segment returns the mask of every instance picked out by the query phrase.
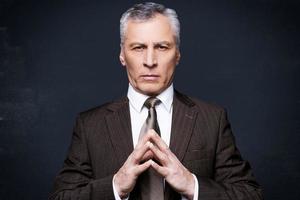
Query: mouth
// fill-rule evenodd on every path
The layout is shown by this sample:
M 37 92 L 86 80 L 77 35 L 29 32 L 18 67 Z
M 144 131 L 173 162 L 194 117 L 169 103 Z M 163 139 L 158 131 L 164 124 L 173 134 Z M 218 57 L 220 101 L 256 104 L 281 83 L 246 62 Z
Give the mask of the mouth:
M 153 74 L 152 74 L 147 74 L 145 75 L 141 75 L 141 78 L 146 81 L 154 81 L 159 80 L 157 79 L 161 76 Z

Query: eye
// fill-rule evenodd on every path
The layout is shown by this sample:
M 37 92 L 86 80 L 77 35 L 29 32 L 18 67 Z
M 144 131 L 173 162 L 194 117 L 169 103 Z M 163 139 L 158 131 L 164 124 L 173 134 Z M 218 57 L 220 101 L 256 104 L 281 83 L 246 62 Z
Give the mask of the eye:
M 135 51 L 142 51 L 146 48 L 143 46 L 134 46 L 132 49 Z
M 158 50 L 163 51 L 167 50 L 168 48 L 168 46 L 164 45 L 159 45 L 157 48 Z

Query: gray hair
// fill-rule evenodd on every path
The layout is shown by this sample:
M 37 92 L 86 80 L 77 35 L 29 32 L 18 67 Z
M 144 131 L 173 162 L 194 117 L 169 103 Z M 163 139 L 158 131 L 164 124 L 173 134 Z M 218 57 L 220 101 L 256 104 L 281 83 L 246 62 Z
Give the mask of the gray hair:
M 180 23 L 178 19 L 178 17 L 175 10 L 166 7 L 160 4 L 155 3 L 151 2 L 147 2 L 145 3 L 135 4 L 134 6 L 130 8 L 124 13 L 123 14 L 120 20 L 120 34 L 121 46 L 124 44 L 126 27 L 129 20 L 141 21 L 141 22 L 149 20 L 154 17 L 155 17 L 156 14 L 161 14 L 169 19 L 171 26 L 173 30 L 176 41 L 176 45 L 178 49 L 179 48 L 180 42 Z

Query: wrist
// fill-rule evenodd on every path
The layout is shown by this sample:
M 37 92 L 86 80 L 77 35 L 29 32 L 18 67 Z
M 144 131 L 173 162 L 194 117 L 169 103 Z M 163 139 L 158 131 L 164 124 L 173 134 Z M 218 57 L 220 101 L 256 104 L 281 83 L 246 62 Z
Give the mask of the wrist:
M 194 176 L 190 173 L 188 180 L 187 187 L 184 194 L 183 194 L 187 199 L 192 200 L 193 200 L 194 196 L 195 184 Z
M 115 189 L 117 193 L 121 200 L 122 199 L 126 199 L 129 195 L 128 193 L 122 191 L 122 188 L 121 190 L 120 185 L 118 181 L 117 175 L 116 173 L 113 180 Z

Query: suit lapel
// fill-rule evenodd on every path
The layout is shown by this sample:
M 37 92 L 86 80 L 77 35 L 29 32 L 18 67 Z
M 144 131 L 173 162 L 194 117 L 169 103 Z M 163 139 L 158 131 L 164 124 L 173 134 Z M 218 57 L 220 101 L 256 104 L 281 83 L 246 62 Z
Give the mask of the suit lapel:
M 124 98 L 117 102 L 115 102 L 108 106 L 108 109 L 112 111 L 112 113 L 106 116 L 106 120 L 110 135 L 112 144 L 113 144 L 114 149 L 120 164 L 120 166 L 125 162 L 127 158 L 133 150 L 133 145 L 131 129 L 130 116 L 128 101 L 128 100 L 125 96 Z
M 173 104 L 173 108 L 172 125 L 171 132 L 170 147 L 171 151 L 175 154 L 180 161 L 182 161 L 184 157 L 186 151 L 191 137 L 194 126 L 195 121 L 197 112 L 194 108 L 194 104 L 190 99 L 176 91 L 175 92 Z
M 190 99 L 176 91 L 175 90 L 173 103 L 172 126 L 171 131 L 170 148 L 171 150 L 181 162 L 182 162 L 190 140 L 192 133 L 197 113 L 194 108 L 194 103 Z M 166 183 L 165 194 L 165 200 L 177 199 L 181 199 L 181 196 L 177 193 Z

